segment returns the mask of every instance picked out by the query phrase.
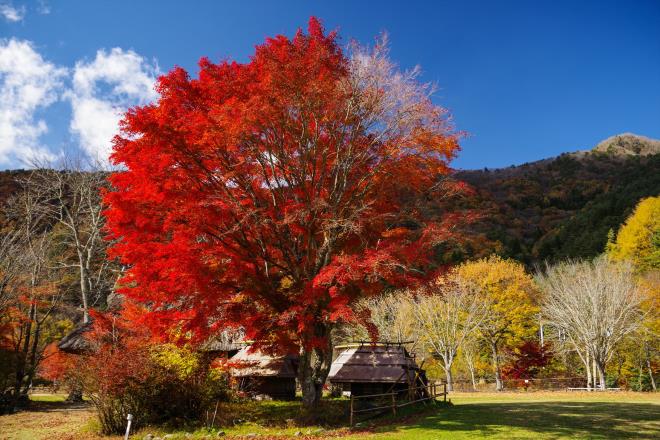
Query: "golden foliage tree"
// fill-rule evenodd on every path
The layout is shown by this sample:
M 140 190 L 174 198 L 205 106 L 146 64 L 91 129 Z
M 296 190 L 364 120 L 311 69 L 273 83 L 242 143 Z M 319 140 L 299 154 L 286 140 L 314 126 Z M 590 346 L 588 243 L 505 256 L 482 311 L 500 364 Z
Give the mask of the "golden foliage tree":
M 626 221 L 619 231 L 614 242 L 608 243 L 608 253 L 613 260 L 630 260 L 639 272 L 643 272 L 655 269 L 660 269 L 660 196 L 646 198 L 639 202 L 633 213 Z
M 465 282 L 457 276 L 454 269 L 448 278 L 440 277 L 419 291 L 416 299 L 410 301 L 416 333 L 428 351 L 436 358 L 442 360 L 442 367 L 445 373 L 448 391 L 453 391 L 452 366 L 457 355 L 459 349 L 468 339 L 472 339 L 475 332 L 488 312 L 488 299 L 481 294 L 481 289 L 471 282 Z
M 648 272 L 640 279 L 639 283 L 640 289 L 643 295 L 643 300 L 641 306 L 644 316 L 644 320 L 640 329 L 634 336 L 635 345 L 640 351 L 641 356 L 638 357 L 646 367 L 651 387 L 656 392 L 657 386 L 654 377 L 657 367 L 657 360 L 660 353 L 660 270 L 654 270 Z M 639 371 L 640 378 L 643 373 L 644 368 L 640 366 Z
M 502 346 L 516 344 L 536 331 L 537 315 L 540 309 L 536 306 L 538 291 L 531 276 L 527 274 L 522 264 L 511 260 L 503 259 L 498 256 L 492 256 L 477 261 L 464 263 L 456 269 L 457 275 L 462 279 L 473 284 L 486 299 L 488 306 L 488 311 L 485 318 L 481 322 L 479 328 L 480 333 L 491 348 L 497 390 L 503 389 L 500 367 L 500 354 Z

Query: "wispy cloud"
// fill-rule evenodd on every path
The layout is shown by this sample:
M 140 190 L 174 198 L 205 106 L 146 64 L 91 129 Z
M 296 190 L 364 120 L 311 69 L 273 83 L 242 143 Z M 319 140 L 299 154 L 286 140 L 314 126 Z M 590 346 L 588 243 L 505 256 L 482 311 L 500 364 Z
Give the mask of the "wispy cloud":
M 25 16 L 26 10 L 25 6 L 15 7 L 10 3 L 0 3 L 0 15 L 6 20 L 10 22 L 19 22 L 23 20 Z
M 111 151 L 111 140 L 118 131 L 118 123 L 123 113 L 131 106 L 146 104 L 158 97 L 154 87 L 159 70 L 156 61 L 150 61 L 133 51 L 114 48 L 108 51 L 102 49 L 97 51 L 94 59 L 77 61 L 73 68 L 58 66 L 44 59 L 31 42 L 14 38 L 7 40 L 0 39 L 0 166 L 26 166 L 36 159 L 47 160 L 54 159 L 58 153 L 42 143 L 42 137 L 49 131 L 49 123 L 44 119 L 53 113 L 43 112 L 60 99 L 71 104 L 70 132 L 80 148 L 90 159 L 106 161 Z
M 118 123 L 123 113 L 130 106 L 147 103 L 155 99 L 157 95 L 154 89 L 154 84 L 159 71 L 157 64 L 148 61 L 138 54 L 130 50 L 126 51 L 120 48 L 114 48 L 108 52 L 99 49 L 94 60 L 90 62 L 83 61 L 76 63 L 73 74 L 72 89 L 68 94 L 72 107 L 72 117 L 69 130 L 78 137 L 81 148 L 93 159 L 107 160 L 112 148 L 111 142 L 114 135 L 118 133 Z
M 42 15 L 46 15 L 50 14 L 51 10 L 50 6 L 46 0 L 39 0 L 36 9 L 38 13 Z
M 12 39 L 8 40 L 0 40 L 0 163 L 10 164 L 26 162 L 39 158 L 48 158 L 52 155 L 47 148 L 40 143 L 40 137 L 49 130 L 46 121 L 36 118 L 36 112 L 49 106 L 59 98 L 64 85 L 63 81 L 67 73 L 66 69 L 57 66 L 43 59 L 30 42 Z

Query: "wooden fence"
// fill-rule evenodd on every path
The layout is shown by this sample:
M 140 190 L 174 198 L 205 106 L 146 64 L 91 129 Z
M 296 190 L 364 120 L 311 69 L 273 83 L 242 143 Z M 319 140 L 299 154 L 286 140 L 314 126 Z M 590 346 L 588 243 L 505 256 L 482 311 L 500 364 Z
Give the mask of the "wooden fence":
M 397 409 L 420 402 L 431 401 L 436 401 L 439 396 L 443 396 L 443 402 L 447 401 L 447 387 L 446 383 L 441 384 L 442 388 L 442 392 L 438 393 L 438 384 L 433 383 L 423 386 L 410 387 L 405 389 L 388 393 L 355 396 L 351 394 L 349 410 L 349 424 L 353 427 L 356 416 L 360 414 L 376 412 L 382 413 L 391 411 L 395 417 L 397 413 Z M 366 401 L 372 405 L 365 408 L 358 408 L 359 401 Z

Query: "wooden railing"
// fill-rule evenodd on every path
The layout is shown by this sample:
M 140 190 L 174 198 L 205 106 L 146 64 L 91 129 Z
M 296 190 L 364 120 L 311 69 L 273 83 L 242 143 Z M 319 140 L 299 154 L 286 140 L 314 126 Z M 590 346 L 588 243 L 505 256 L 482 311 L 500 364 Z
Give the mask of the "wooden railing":
M 349 410 L 349 424 L 353 427 L 356 416 L 363 413 L 391 411 L 395 417 L 397 413 L 397 409 L 420 402 L 429 401 L 436 401 L 439 396 L 443 396 L 443 401 L 447 402 L 447 389 L 446 383 L 441 384 L 443 389 L 439 394 L 438 389 L 438 384 L 434 384 L 412 387 L 401 390 L 388 393 L 355 396 L 351 394 Z M 361 400 L 367 400 L 376 402 L 377 406 L 365 408 L 356 408 L 357 403 Z

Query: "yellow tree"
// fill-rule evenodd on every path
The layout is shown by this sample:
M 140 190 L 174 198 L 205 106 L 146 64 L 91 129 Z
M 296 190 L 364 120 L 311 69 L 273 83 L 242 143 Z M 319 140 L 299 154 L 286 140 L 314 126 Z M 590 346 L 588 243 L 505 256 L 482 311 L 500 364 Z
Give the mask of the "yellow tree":
M 639 282 L 640 288 L 644 298 L 641 306 L 645 318 L 640 329 L 634 337 L 635 339 L 635 346 L 639 348 L 641 352 L 640 358 L 645 365 L 648 374 L 651 387 L 655 392 L 658 389 L 654 378 L 656 362 L 660 345 L 660 270 L 653 270 L 645 273 L 641 278 Z M 639 374 L 641 378 L 643 368 L 640 365 Z
M 645 319 L 644 324 L 634 336 L 635 342 L 634 347 L 639 347 L 642 355 L 637 357 L 645 363 L 650 380 L 652 388 L 656 390 L 656 385 L 653 375 L 653 359 L 657 358 L 658 336 L 660 332 L 660 315 L 657 307 L 660 300 L 660 196 L 643 199 L 639 202 L 633 213 L 620 228 L 615 241 L 608 243 L 607 252 L 612 260 L 629 260 L 640 275 L 640 286 L 645 296 L 645 300 L 642 305 L 645 312 Z M 640 378 L 642 373 L 642 367 L 640 366 Z
M 474 288 L 478 289 L 484 297 L 488 307 L 488 311 L 478 327 L 482 336 L 491 348 L 494 372 L 498 391 L 503 389 L 500 367 L 502 346 L 507 345 L 511 346 L 534 334 L 539 310 L 536 304 L 538 291 L 532 278 L 520 263 L 495 256 L 491 256 L 477 261 L 464 263 L 456 269 L 457 274 L 462 279 L 473 284 Z
M 615 241 L 608 244 L 608 253 L 613 260 L 630 260 L 639 272 L 644 272 L 660 268 L 660 196 L 646 198 L 639 202 L 633 213 L 626 221 L 619 231 Z

